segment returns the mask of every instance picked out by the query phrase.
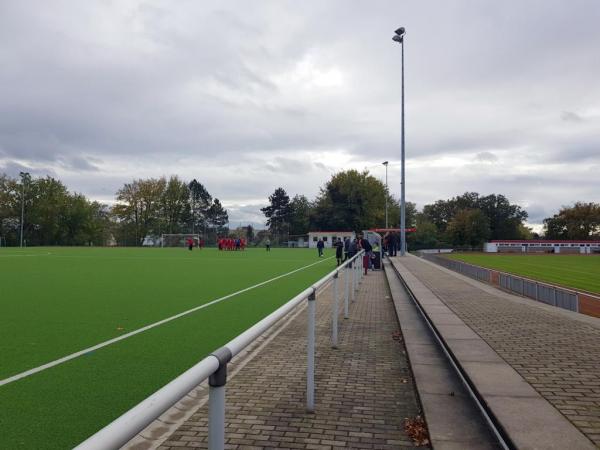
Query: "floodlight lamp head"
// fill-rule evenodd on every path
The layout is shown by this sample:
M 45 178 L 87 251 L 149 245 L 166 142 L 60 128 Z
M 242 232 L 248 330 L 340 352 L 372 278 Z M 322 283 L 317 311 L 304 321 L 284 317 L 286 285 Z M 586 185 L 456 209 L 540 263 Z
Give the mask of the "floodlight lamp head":
M 388 165 L 388 161 L 384 161 L 382 164 L 386 166 Z
M 403 37 L 396 35 L 394 35 L 392 39 L 394 39 L 392 40 L 399 43 L 403 43 Z
M 401 37 L 405 34 L 405 28 L 403 27 L 401 27 L 396 30 L 395 29 L 395 34 Z

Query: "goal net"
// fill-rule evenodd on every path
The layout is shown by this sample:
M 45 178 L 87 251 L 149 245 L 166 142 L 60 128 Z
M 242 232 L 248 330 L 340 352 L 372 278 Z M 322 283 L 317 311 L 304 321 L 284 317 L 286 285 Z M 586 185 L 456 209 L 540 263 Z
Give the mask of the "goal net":
M 200 243 L 200 234 L 161 234 L 161 247 L 188 247 L 188 240 L 191 239 L 194 241 L 194 247 L 198 247 Z

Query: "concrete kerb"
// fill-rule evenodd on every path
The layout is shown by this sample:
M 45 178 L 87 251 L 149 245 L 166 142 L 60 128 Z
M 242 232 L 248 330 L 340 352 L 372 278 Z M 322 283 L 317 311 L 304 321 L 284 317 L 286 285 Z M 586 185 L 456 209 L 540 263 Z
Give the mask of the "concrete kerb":
M 487 426 L 468 393 L 465 389 L 434 337 L 388 262 L 385 262 L 384 267 L 396 313 L 403 335 L 408 357 L 428 429 L 432 447 L 436 449 L 497 449 L 501 448 Z
M 480 337 L 463 322 L 464 331 L 459 330 L 460 325 L 443 325 L 435 321 L 446 315 L 432 314 L 427 310 L 427 306 L 435 308 L 436 302 L 444 303 L 409 271 L 399 258 L 391 258 L 392 263 L 418 301 L 425 299 L 424 310 L 467 377 L 470 384 L 495 420 L 517 448 L 527 448 L 562 449 L 567 448 L 592 449 L 596 447 L 558 411 L 535 390 Z M 464 344 L 472 345 L 476 342 L 477 352 L 466 351 Z M 432 263 L 426 262 L 439 269 L 444 269 Z M 448 270 L 453 275 L 460 275 Z

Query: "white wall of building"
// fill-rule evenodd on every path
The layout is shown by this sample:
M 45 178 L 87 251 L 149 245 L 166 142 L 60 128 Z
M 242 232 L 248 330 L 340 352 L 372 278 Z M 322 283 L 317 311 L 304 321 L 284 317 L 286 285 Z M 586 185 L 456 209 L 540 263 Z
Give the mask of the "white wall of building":
M 600 252 L 600 241 L 545 241 L 541 240 L 533 241 L 499 241 L 489 242 L 484 244 L 484 252 L 499 253 L 505 252 L 522 253 L 538 253 L 545 252 L 558 254 L 563 253 L 571 253 L 590 254 Z
M 313 232 L 309 232 L 309 248 L 316 248 L 318 240 L 320 239 L 324 240 L 325 248 L 332 248 L 333 239 L 343 238 L 342 240 L 347 237 L 353 239 L 355 238 L 355 233 L 351 231 L 317 231 Z

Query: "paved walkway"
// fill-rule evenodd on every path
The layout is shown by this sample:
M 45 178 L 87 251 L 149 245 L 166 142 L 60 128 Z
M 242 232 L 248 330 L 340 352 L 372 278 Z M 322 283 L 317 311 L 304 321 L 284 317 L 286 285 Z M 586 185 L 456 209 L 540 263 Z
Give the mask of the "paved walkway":
M 404 266 L 432 291 L 468 325 L 477 333 L 532 386 L 593 442 L 600 448 L 600 318 L 597 323 L 580 321 L 571 313 L 539 307 L 533 300 L 525 302 L 520 298 L 516 301 L 509 300 L 506 294 L 499 291 L 497 295 L 474 286 L 477 282 L 463 280 L 460 276 L 412 256 L 403 261 Z
M 416 417 L 420 411 L 402 340 L 396 333 L 399 328 L 383 272 L 371 272 L 363 280 L 355 303 L 351 304 L 349 320 L 341 318 L 338 350 L 330 347 L 331 325 L 331 288 L 317 298 L 316 409 L 314 415 L 305 412 L 306 346 L 306 311 L 300 314 L 234 376 L 230 378 L 227 388 L 226 442 L 229 448 L 280 448 L 325 449 L 344 448 L 393 449 L 416 448 L 404 432 L 404 419 Z M 207 407 L 203 406 L 162 444 L 161 449 L 178 448 L 207 448 Z

